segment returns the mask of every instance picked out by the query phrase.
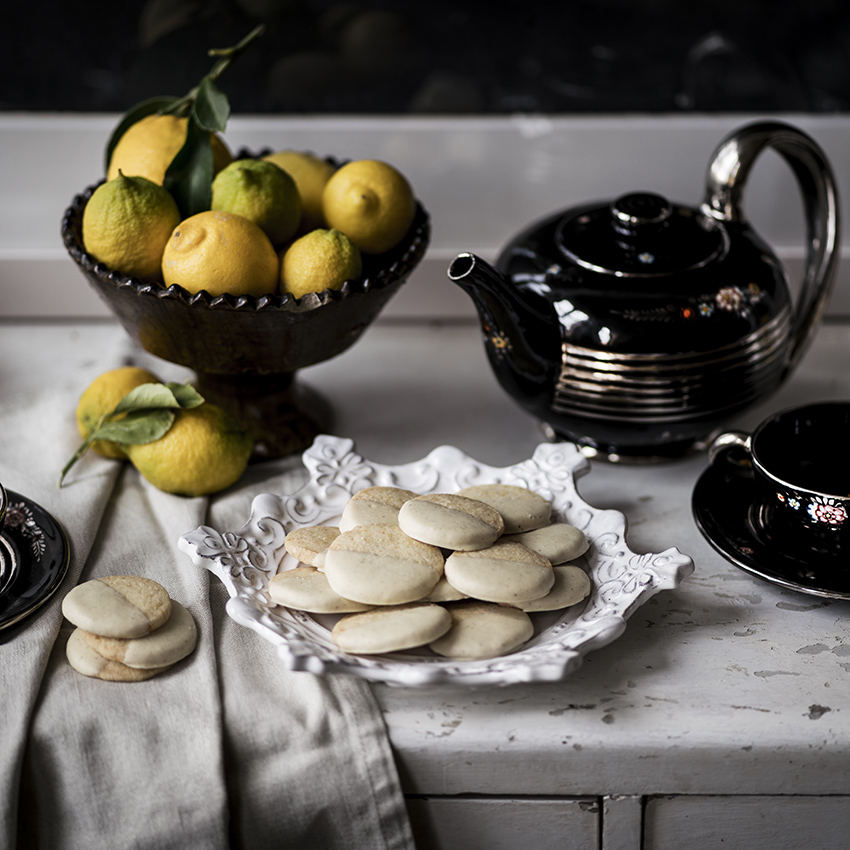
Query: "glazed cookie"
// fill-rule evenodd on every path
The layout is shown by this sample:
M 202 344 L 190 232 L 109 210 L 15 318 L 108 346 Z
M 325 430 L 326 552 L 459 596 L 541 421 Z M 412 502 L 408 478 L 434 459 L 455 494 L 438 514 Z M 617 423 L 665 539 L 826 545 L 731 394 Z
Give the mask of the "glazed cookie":
M 418 495 L 406 489 L 387 486 L 373 486 L 360 491 L 352 496 L 345 506 L 339 523 L 341 531 L 348 531 L 359 526 L 379 523 L 384 524 L 396 524 L 399 510 L 405 502 Z
M 410 538 L 397 526 L 389 524 L 375 524 L 358 527 L 342 533 L 333 541 L 326 555 L 324 571 L 333 590 L 342 597 L 369 605 L 397 605 L 421 599 L 435 587 L 443 572 L 444 557 L 438 548 Z
M 526 612 L 537 612 L 559 610 L 572 606 L 585 599 L 590 593 L 591 583 L 587 574 L 577 565 L 554 566 L 553 571 L 555 578 L 552 588 L 544 597 L 526 602 L 514 603 L 514 606 Z
M 117 662 L 131 668 L 142 670 L 156 669 L 171 666 L 189 655 L 195 648 L 197 641 L 197 629 L 192 616 L 186 608 L 172 599 L 171 614 L 168 621 L 161 627 L 140 638 L 122 639 L 105 637 L 80 629 L 80 637 L 92 649 L 108 661 Z
M 277 574 L 269 581 L 269 595 L 272 601 L 283 606 L 312 613 L 336 614 L 368 611 L 372 606 L 346 599 L 333 591 L 325 574 L 314 567 L 300 566 Z
M 167 591 L 157 582 L 143 577 L 118 575 L 95 579 L 76 586 L 64 598 L 62 604 L 62 614 L 73 624 L 91 633 L 113 638 L 134 638 L 141 637 L 163 625 L 169 618 L 172 605 Z
M 108 681 L 121 682 L 138 682 L 143 681 L 169 669 L 171 665 L 157 668 L 143 669 L 133 668 L 121 663 L 107 659 L 90 646 L 83 637 L 83 630 L 76 628 L 72 633 L 66 646 L 66 656 L 72 668 L 83 675 Z
M 537 529 L 507 536 L 503 539 L 520 543 L 545 557 L 554 565 L 562 564 L 572 560 L 585 553 L 589 547 L 589 543 L 584 533 L 576 527 L 566 523 L 553 523 Z
M 458 601 L 467 598 L 467 594 L 463 593 L 452 586 L 444 575 L 443 575 L 434 588 L 427 596 L 423 597 L 423 601 L 439 603 Z
M 448 605 L 452 626 L 443 636 L 429 643 L 430 648 L 439 655 L 459 659 L 482 659 L 494 657 L 514 651 L 533 636 L 533 624 L 528 615 L 518 609 L 475 600 L 469 600 Z
M 303 564 L 322 569 L 327 549 L 340 532 L 340 528 L 329 526 L 311 526 L 296 529 L 292 531 L 285 537 L 284 544 L 286 552 Z
M 412 538 L 434 546 L 457 551 L 467 551 L 485 548 L 495 542 L 504 530 L 504 521 L 497 510 L 481 501 L 455 494 L 431 494 L 417 497 L 406 502 L 399 511 L 398 522 L 402 530 Z
M 390 606 L 359 614 L 353 614 L 341 619 L 332 629 L 332 639 L 344 651 L 356 654 L 375 654 L 410 649 L 430 643 L 448 631 L 452 624 L 452 617 L 444 607 L 431 603 L 419 602 L 396 606 Z
M 451 554 L 445 564 L 445 576 L 453 587 L 471 597 L 491 602 L 513 604 L 539 598 L 547 594 L 554 583 L 553 569 L 549 561 L 521 544 L 500 541 L 485 549 Z
M 501 484 L 483 484 L 468 487 L 459 491 L 458 495 L 478 500 L 490 505 L 500 513 L 504 521 L 504 534 L 511 534 L 536 529 L 549 523 L 551 514 L 551 505 L 547 500 L 538 494 L 521 486 Z

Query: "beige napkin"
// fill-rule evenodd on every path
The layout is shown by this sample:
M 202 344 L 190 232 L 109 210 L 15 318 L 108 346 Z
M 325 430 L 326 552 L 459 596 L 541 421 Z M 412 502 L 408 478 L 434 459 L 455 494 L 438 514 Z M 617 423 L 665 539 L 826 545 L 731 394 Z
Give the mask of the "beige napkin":
M 4 447 L 0 455 L 0 482 L 50 511 L 72 540 L 72 567 L 58 594 L 20 627 L 0 633 L 0 848 L 71 848 L 245 848 L 413 848 L 413 842 L 396 771 L 380 711 L 366 682 L 344 676 L 321 677 L 284 670 L 270 644 L 225 616 L 226 593 L 220 582 L 177 550 L 178 536 L 203 524 L 234 531 L 248 518 L 253 497 L 262 492 L 292 492 L 305 477 L 297 459 L 253 466 L 236 488 L 210 499 L 187 499 L 157 492 L 128 465 L 87 455 L 58 490 L 58 472 L 77 444 L 72 416 L 79 384 L 0 405 Z M 79 581 L 120 572 L 155 578 L 193 614 L 200 633 L 196 652 L 169 671 L 143 683 L 109 683 L 85 677 L 70 669 L 63 651 L 72 627 L 61 617 L 61 597 Z

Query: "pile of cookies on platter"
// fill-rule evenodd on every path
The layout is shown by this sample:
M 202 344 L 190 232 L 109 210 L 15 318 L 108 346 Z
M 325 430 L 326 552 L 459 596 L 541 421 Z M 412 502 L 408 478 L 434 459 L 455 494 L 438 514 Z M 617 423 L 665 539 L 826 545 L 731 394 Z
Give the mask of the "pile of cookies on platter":
M 525 487 L 502 484 L 481 484 L 450 493 L 420 495 L 399 487 L 375 486 L 358 491 L 346 504 L 337 527 L 311 526 L 292 530 L 283 541 L 287 553 L 301 564 L 278 573 L 269 582 L 269 596 L 273 603 L 310 613 L 343 615 L 332 628 L 332 641 L 344 651 L 354 654 L 377 654 L 428 647 L 439 656 L 467 660 L 493 658 L 516 650 L 534 635 L 531 613 L 562 610 L 587 598 L 592 586 L 586 571 L 571 562 L 588 550 L 589 542 L 581 530 L 569 524 L 552 520 L 550 501 Z
M 115 575 L 92 580 L 78 585 L 65 596 L 62 603 L 63 616 L 75 626 L 66 646 L 66 655 L 72 667 L 84 675 L 108 681 L 131 682 L 143 681 L 169 669 L 193 651 L 197 641 L 196 625 L 191 615 L 184 606 L 170 597 L 166 589 L 156 581 L 141 576 Z

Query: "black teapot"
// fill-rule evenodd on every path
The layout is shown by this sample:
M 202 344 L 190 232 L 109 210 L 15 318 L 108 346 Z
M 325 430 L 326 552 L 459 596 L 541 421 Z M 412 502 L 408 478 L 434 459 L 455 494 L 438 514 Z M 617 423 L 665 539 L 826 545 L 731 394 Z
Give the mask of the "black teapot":
M 838 200 L 834 177 L 822 149 L 806 134 L 781 122 L 759 122 L 737 129 L 718 146 L 708 166 L 705 197 L 699 208 L 688 207 L 647 192 L 626 194 L 611 202 L 590 203 L 551 215 L 522 231 L 506 246 L 493 267 L 471 253 L 457 255 L 447 274 L 472 297 L 478 311 L 489 361 L 502 387 L 524 408 L 543 422 L 551 438 L 575 442 L 585 454 L 615 461 L 650 461 L 678 457 L 701 445 L 726 422 L 776 390 L 798 362 L 818 322 L 834 276 L 839 234 Z M 781 263 L 745 220 L 742 205 L 745 183 L 756 158 L 766 147 L 776 150 L 793 169 L 803 194 L 808 241 L 804 280 L 795 305 Z

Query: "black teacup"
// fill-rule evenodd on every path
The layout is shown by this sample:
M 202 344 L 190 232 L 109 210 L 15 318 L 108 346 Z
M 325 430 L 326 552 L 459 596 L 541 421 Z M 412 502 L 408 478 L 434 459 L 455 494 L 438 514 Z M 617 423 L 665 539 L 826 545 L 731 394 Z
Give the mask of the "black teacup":
M 757 511 L 760 524 L 777 540 L 789 539 L 822 550 L 836 549 L 850 546 L 850 402 L 835 401 L 810 404 L 782 411 L 763 421 L 750 435 L 740 432 L 726 432 L 714 441 L 708 453 L 712 462 L 729 447 L 740 447 L 746 452 L 763 500 Z

